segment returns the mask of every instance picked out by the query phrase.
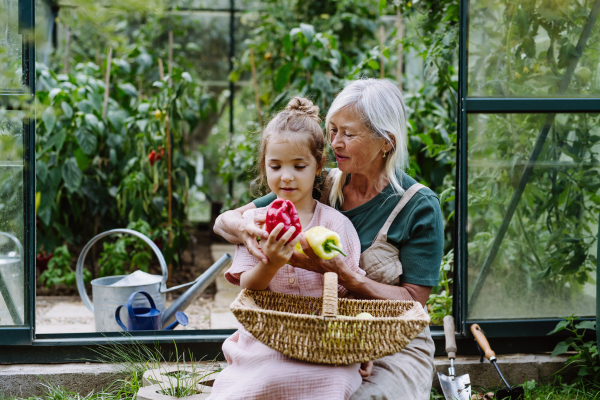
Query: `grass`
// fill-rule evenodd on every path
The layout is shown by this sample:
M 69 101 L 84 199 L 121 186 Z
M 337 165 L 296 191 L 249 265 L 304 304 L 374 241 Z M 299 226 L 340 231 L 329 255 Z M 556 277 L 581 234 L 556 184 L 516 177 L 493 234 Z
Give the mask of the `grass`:
M 177 397 L 183 397 L 198 393 L 199 381 L 206 376 L 219 371 L 214 365 L 215 360 L 208 366 L 210 373 L 204 373 L 204 368 L 200 369 L 198 364 L 201 360 L 196 361 L 189 357 L 187 362 L 184 354 L 180 355 L 175 345 L 175 354 L 164 357 L 160 351 L 158 345 L 151 347 L 140 343 L 130 338 L 133 345 L 123 346 L 116 342 L 109 342 L 109 344 L 93 350 L 97 355 L 98 360 L 115 365 L 117 378 L 111 385 L 100 392 L 94 392 L 84 396 L 54 385 L 48 382 L 43 383 L 47 392 L 40 396 L 26 398 L 20 397 L 13 397 L 0 392 L 0 400 L 135 400 L 138 392 L 143 385 L 143 374 L 150 369 L 158 369 L 160 375 L 167 377 L 159 385 L 163 393 Z M 170 374 L 166 371 L 163 363 L 175 363 L 176 370 L 184 366 L 191 366 L 191 372 L 186 372 Z

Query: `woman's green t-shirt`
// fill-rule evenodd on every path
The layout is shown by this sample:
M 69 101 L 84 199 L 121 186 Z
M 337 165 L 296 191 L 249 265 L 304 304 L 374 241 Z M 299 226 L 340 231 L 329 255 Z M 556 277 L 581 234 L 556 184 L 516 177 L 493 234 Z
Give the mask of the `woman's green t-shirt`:
M 399 257 L 403 267 L 402 282 L 424 286 L 437 286 L 444 245 L 444 230 L 441 210 L 438 198 L 429 188 L 423 188 L 408 202 L 395 219 L 388 232 L 388 242 L 399 248 Z M 340 211 L 337 204 L 336 209 L 349 218 L 357 231 L 361 244 L 361 253 L 371 246 L 377 234 L 401 198 L 401 196 L 395 195 L 392 185 L 388 185 L 383 191 L 366 203 L 348 211 Z M 271 193 L 253 201 L 257 207 L 266 207 L 276 198 L 275 194 Z M 400 181 L 405 189 L 418 182 L 402 172 L 402 177 Z

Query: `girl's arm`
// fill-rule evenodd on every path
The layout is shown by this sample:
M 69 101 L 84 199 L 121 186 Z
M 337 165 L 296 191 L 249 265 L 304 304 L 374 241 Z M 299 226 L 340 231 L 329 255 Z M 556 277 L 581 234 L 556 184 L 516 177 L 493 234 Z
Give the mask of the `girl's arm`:
M 283 234 L 279 240 L 275 239 L 284 228 L 284 224 L 280 223 L 270 233 L 267 240 L 263 242 L 262 249 L 269 259 L 268 263 L 259 262 L 255 267 L 241 274 L 240 279 L 240 287 L 254 290 L 266 290 L 272 279 L 279 269 L 289 261 L 294 251 L 294 247 L 298 241 L 298 236 L 292 241 L 287 243 L 295 231 L 295 227 L 291 227 Z
M 215 222 L 214 228 L 214 232 L 233 244 L 244 244 L 250 254 L 256 257 L 264 263 L 268 263 L 268 259 L 258 245 L 256 238 L 261 238 L 261 240 L 267 240 L 270 235 L 266 232 L 257 226 L 264 224 L 264 216 L 256 216 L 254 221 L 248 220 L 243 218 L 243 214 L 246 210 L 255 209 L 256 207 L 254 203 L 250 203 L 235 210 L 230 210 L 218 216 Z

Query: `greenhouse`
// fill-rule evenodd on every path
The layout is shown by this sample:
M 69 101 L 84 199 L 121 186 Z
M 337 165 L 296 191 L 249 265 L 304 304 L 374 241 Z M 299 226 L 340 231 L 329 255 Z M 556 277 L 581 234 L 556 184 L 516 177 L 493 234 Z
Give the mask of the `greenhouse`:
M 145 398 L 198 396 L 202 398 L 325 398 L 380 399 L 600 398 L 598 254 L 600 249 L 600 0 L 281 0 L 126 0 L 120 1 L 0 0 L 0 400 L 33 398 Z M 299 383 L 279 392 L 272 389 L 283 382 Z M 343 375 L 353 364 L 360 373 Z

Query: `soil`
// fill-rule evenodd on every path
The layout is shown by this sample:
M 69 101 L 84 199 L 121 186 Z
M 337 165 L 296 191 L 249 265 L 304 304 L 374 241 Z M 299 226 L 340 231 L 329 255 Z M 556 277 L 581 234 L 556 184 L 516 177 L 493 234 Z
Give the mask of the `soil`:
M 196 279 L 200 274 L 208 269 L 213 263 L 210 248 L 212 241 L 210 231 L 205 229 L 193 232 L 190 237 L 190 243 L 188 247 L 181 255 L 182 260 L 182 264 L 180 268 L 174 267 L 173 274 L 169 287 L 178 285 L 190 282 Z M 38 281 L 36 292 L 38 296 L 78 296 L 78 292 L 76 286 L 69 287 L 63 284 L 47 288 Z M 161 270 L 158 263 L 154 262 L 150 267 L 149 273 L 153 274 L 162 275 Z M 72 268 L 75 269 L 75 264 L 83 246 L 79 249 L 75 249 L 70 252 L 73 254 L 73 263 Z M 214 283 L 205 290 L 204 295 L 214 295 L 216 290 Z M 91 293 L 91 284 L 86 285 L 88 293 Z M 168 300 L 172 297 L 176 298 L 178 294 L 169 294 Z M 86 263 L 89 269 L 89 261 Z M 38 276 L 42 272 L 38 270 Z

